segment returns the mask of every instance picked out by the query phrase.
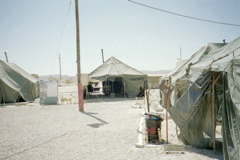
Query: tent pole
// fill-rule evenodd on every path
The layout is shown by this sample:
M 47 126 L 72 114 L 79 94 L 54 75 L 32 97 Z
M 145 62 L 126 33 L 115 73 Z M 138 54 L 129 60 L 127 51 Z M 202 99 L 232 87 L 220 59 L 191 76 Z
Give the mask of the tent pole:
M 112 82 L 112 86 L 111 93 L 113 93 L 113 80 Z
M 147 91 L 147 96 L 146 94 L 147 99 L 146 97 L 147 101 L 147 108 L 149 113 L 150 111 L 149 98 L 149 88 Z
M 8 59 L 7 52 L 5 52 L 6 61 L 8 62 Z
M 1 97 L 2 95 L 2 101 L 5 107 L 5 102 L 2 90 L 0 87 Z M 0 101 L 0 103 L 1 103 L 1 102 Z
M 59 65 L 60 77 L 60 83 L 62 79 L 61 70 L 61 58 L 59 53 Z
M 125 83 L 123 83 L 124 87 L 124 97 L 126 100 L 125 88 Z
M 107 76 L 107 87 L 108 93 L 109 95 L 107 96 L 110 96 L 109 91 L 110 93 L 109 86 L 109 80 Z
M 102 60 L 104 64 L 104 56 L 103 49 L 101 49 L 102 55 Z
M 213 129 L 212 127 L 213 137 L 213 149 L 215 154 L 216 152 L 216 146 L 215 131 L 216 127 L 215 122 L 215 81 L 214 83 L 215 79 L 215 75 L 213 71 L 212 74 L 212 121 Z

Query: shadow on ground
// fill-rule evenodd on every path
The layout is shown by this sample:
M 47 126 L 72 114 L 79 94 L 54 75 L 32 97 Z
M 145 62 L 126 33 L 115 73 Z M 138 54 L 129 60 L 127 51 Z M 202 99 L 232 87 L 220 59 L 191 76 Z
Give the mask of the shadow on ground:
M 136 100 L 136 98 L 131 98 L 117 97 L 113 97 L 105 96 L 101 97 L 91 96 L 89 98 L 85 98 L 84 101 L 85 103 L 89 103 L 104 102 L 110 102 L 123 101 L 132 100 Z M 142 96 L 141 98 L 137 98 L 140 100 L 142 100 Z
M 81 112 L 81 113 L 91 117 L 99 121 L 100 123 L 87 124 L 87 126 L 89 126 L 93 128 L 98 128 L 103 125 L 107 124 L 109 123 L 101 119 L 94 115 L 97 115 L 99 113 L 89 112 Z
M 209 157 L 212 158 L 219 160 L 224 160 L 222 146 L 222 142 L 220 141 L 216 141 L 216 148 L 215 153 L 213 149 L 199 149 L 192 146 L 188 145 L 185 146 L 185 150 L 188 152 L 193 152 L 195 153 L 204 155 Z

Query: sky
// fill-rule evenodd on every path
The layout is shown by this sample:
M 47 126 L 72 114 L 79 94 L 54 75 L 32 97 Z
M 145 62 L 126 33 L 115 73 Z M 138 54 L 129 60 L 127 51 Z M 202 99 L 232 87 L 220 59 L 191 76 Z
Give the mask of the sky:
M 240 36 L 240 26 L 225 25 L 196 20 L 171 14 L 133 3 L 128 0 L 79 0 L 80 32 L 80 51 L 81 73 L 90 73 L 103 63 L 101 49 L 103 49 L 104 57 L 105 61 L 113 56 L 128 65 L 138 70 L 147 70 L 151 71 L 164 70 L 171 70 L 175 68 L 177 60 L 180 56 L 180 47 L 183 59 L 188 58 L 201 48 L 209 43 L 222 43 L 224 38 L 228 43 Z M 6 61 L 5 52 L 7 53 L 8 61 L 14 63 L 27 72 L 31 74 L 45 75 L 60 74 L 59 54 L 61 58 L 61 75 L 77 75 L 76 50 L 76 30 L 75 7 L 75 0 L 0 0 L 0 59 Z M 240 0 L 187 0 L 183 1 L 175 0 L 133 0 L 135 2 L 163 10 L 179 14 L 207 20 L 240 25 Z

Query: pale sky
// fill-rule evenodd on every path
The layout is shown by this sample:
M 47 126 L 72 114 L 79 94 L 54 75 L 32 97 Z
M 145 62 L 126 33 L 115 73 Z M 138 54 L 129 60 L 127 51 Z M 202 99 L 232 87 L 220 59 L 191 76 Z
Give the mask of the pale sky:
M 81 73 L 89 73 L 102 64 L 101 48 L 104 50 L 104 59 L 106 60 L 112 56 L 138 70 L 169 70 L 174 69 L 177 60 L 180 56 L 180 46 L 182 49 L 182 58 L 188 58 L 203 46 L 211 42 L 218 43 L 222 43 L 225 38 L 227 43 L 240 36 L 240 27 L 210 23 L 186 18 L 151 9 L 132 3 L 127 0 L 79 0 L 80 23 Z M 9 62 L 15 63 L 30 74 L 34 73 L 40 75 L 59 74 L 59 63 L 58 56 L 61 55 L 62 74 L 67 75 L 76 75 L 77 71 L 76 56 L 76 37 L 75 14 L 75 0 L 0 0 L 0 59 L 6 61 L 5 54 L 7 52 Z M 179 14 L 207 20 L 240 25 L 240 0 L 186 0 L 182 1 L 176 0 L 135 0 L 136 2 Z

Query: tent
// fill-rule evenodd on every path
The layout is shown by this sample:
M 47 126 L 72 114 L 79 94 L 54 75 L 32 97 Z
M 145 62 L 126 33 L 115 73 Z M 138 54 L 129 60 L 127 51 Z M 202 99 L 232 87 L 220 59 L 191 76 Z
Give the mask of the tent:
M 125 94 L 126 93 L 128 97 L 133 98 L 131 97 L 135 97 L 146 88 L 147 80 L 147 75 L 125 64 L 114 57 L 110 57 L 109 59 L 89 74 L 89 77 L 95 79 L 108 82 L 110 81 L 110 84 L 120 79 L 123 84 L 123 88 Z M 112 93 L 115 90 L 111 90 Z
M 218 124 L 222 124 L 222 143 L 224 155 L 224 159 L 240 159 L 240 37 L 229 43 L 210 43 L 203 47 L 183 64 L 172 71 L 166 76 L 159 81 L 167 80 L 175 87 L 169 98 L 170 105 L 169 112 L 172 118 L 180 129 L 179 138 L 184 144 L 188 144 L 202 148 L 214 148 L 217 140 L 215 129 Z M 164 100 L 160 102 L 164 105 Z M 162 91 L 161 93 L 162 97 L 164 94 Z
M 15 64 L 6 62 L 1 60 L 0 61 L 0 103 L 13 103 L 20 102 L 33 101 L 37 98 L 39 97 L 39 84 L 38 80 L 23 70 Z

